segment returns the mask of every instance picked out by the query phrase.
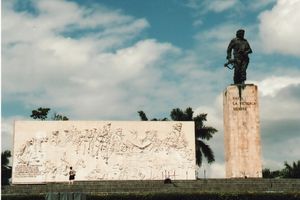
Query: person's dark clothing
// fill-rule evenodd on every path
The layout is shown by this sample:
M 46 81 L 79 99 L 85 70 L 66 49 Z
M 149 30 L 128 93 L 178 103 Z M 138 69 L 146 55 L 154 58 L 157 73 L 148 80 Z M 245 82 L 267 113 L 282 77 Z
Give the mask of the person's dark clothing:
M 75 178 L 75 171 L 74 170 L 70 170 L 69 175 L 69 180 L 74 180 Z

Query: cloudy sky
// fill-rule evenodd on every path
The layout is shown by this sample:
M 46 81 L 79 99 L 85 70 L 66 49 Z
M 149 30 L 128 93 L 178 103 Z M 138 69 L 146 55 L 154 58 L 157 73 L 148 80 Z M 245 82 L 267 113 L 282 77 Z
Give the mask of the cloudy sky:
M 12 139 L 13 121 L 17 119 L 30 119 L 31 110 L 41 107 L 49 107 L 53 110 L 66 115 L 73 120 L 139 120 L 137 110 L 143 110 L 151 118 L 169 117 L 170 109 L 192 107 L 197 113 L 208 113 L 208 120 L 206 124 L 218 128 L 218 133 L 208 142 L 216 153 L 216 162 L 210 166 L 204 164 L 202 169 L 207 171 L 207 177 L 224 177 L 224 162 L 222 93 L 226 87 L 232 83 L 232 71 L 223 67 L 226 56 L 226 49 L 230 40 L 234 37 L 237 29 L 242 28 L 246 30 L 246 36 L 253 50 L 250 59 L 247 83 L 253 83 L 259 86 L 262 147 L 263 153 L 263 167 L 274 169 L 282 169 L 284 161 L 292 162 L 300 159 L 300 36 L 300 0 L 164 0 L 143 1 L 139 0 L 34 0 L 11 0 L 2 2 L 2 150 L 12 149 Z

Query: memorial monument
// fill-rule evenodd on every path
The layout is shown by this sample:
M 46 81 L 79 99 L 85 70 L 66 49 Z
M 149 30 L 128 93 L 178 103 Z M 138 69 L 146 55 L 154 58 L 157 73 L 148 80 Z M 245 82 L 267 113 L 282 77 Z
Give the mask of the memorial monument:
M 15 184 L 21 184 L 26 183 L 32 184 L 50 182 L 68 182 L 69 174 L 69 168 L 72 167 L 76 172 L 75 181 L 98 180 L 163 180 L 167 178 L 174 180 L 195 180 L 195 145 L 194 122 L 163 122 L 107 121 L 15 121 L 14 140 L 13 167 L 12 182 Z
M 246 71 L 248 66 L 249 60 L 248 54 L 253 52 L 252 51 L 249 44 L 246 39 L 244 39 L 245 30 L 238 30 L 236 34 L 237 37 L 231 40 L 227 50 L 227 57 L 228 61 L 224 66 L 230 68 L 229 65 L 232 65 L 234 70 L 234 84 L 227 87 L 223 94 L 224 133 L 225 149 L 226 175 L 227 178 L 233 178 L 262 177 L 261 149 L 260 132 L 259 107 L 258 90 L 257 86 L 253 84 L 245 84 L 246 78 Z M 234 58 L 231 59 L 232 50 Z

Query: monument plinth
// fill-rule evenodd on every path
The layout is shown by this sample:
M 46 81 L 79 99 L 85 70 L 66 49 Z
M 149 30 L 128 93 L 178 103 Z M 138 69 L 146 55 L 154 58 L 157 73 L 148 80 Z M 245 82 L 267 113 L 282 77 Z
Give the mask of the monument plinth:
M 225 156 L 226 164 L 226 178 L 262 177 L 261 149 L 260 132 L 259 107 L 258 100 L 258 93 L 257 86 L 252 84 L 239 84 L 228 86 L 223 95 L 224 123 Z

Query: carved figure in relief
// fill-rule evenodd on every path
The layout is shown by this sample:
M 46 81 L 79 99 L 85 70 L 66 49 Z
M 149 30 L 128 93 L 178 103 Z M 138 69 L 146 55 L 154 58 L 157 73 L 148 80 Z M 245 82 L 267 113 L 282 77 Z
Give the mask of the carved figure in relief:
M 58 168 L 61 175 L 62 174 L 66 176 L 67 176 L 68 172 L 68 168 L 70 165 L 70 163 L 71 162 L 67 161 L 67 155 L 66 157 L 67 153 L 65 152 L 64 152 L 62 157 L 60 159 L 60 164 Z
M 56 146 L 59 145 L 59 144 L 61 141 L 59 137 L 60 136 L 59 131 L 53 131 L 50 139 L 51 143 Z
M 79 159 L 76 163 L 77 168 L 82 167 L 82 168 L 86 168 L 86 165 L 84 160 L 83 159 Z
M 139 138 L 138 134 L 139 135 L 137 131 L 133 130 L 135 131 L 130 131 L 130 132 L 132 135 L 133 136 L 129 142 L 132 144 L 133 148 L 135 148 L 135 149 L 143 151 L 144 150 L 151 145 L 151 140 L 150 142 L 147 138 L 147 135 L 141 135 Z
M 108 173 L 109 175 L 108 169 L 104 168 L 106 167 L 101 167 L 101 166 L 97 164 L 95 168 L 96 169 L 94 169 L 87 174 L 86 178 L 89 180 L 104 180 L 108 178 Z
M 164 141 L 165 146 L 166 144 L 168 151 L 171 148 L 181 149 L 186 147 L 186 142 L 184 136 L 181 131 L 182 129 L 182 124 L 180 123 L 175 123 L 177 124 L 173 125 L 173 130 L 169 133 L 167 138 Z
M 82 142 L 83 146 L 82 144 L 83 149 L 82 152 L 83 150 L 82 154 L 85 155 L 87 151 L 88 144 L 89 140 L 88 142 L 88 137 L 89 129 L 85 129 L 85 131 L 82 136 L 84 136 L 82 138 Z
M 55 179 L 57 172 L 57 168 L 55 164 L 56 163 L 54 163 L 51 161 L 48 160 L 43 164 L 44 168 L 43 170 L 42 168 L 42 174 L 44 174 L 47 180 L 49 178 L 51 179 Z
M 145 139 L 151 143 L 150 147 L 148 148 L 150 152 L 151 151 L 157 152 L 161 150 L 162 141 L 159 139 L 158 139 L 157 135 L 157 131 L 155 130 L 147 130 L 146 133 L 146 137 Z
M 75 141 L 76 145 L 76 153 L 79 154 L 82 152 L 84 152 L 84 145 L 85 135 L 81 132 L 80 131 Z M 83 150 L 82 148 L 83 146 Z
M 183 154 L 182 158 L 183 157 L 185 158 L 189 161 L 193 161 L 194 159 L 194 153 L 192 149 L 186 149 L 182 152 Z
M 128 179 L 129 175 L 128 177 L 128 170 L 129 170 L 127 166 L 124 167 L 119 169 L 119 173 L 120 171 L 118 178 L 120 180 L 124 180 Z
M 80 133 L 79 129 L 78 131 L 77 129 L 74 125 L 67 135 L 67 141 L 71 142 L 73 146 L 77 146 L 76 147 L 78 146 L 79 138 L 78 140 Z M 77 148 L 75 149 L 77 150 Z M 75 152 L 77 153 L 77 151 Z
M 93 139 L 93 147 L 91 148 L 95 149 L 93 152 L 92 156 L 96 157 L 98 159 L 100 155 L 103 158 L 107 159 L 108 144 L 110 140 L 111 133 L 110 131 L 111 123 L 107 123 L 109 124 L 104 125 L 102 131 L 100 130 L 95 129 L 94 132 L 94 137 L 96 134 L 96 138 Z M 103 154 L 107 153 L 106 154 L 106 155 Z
M 88 139 L 89 140 L 88 153 L 92 155 L 94 154 L 95 138 L 97 134 L 97 130 L 95 127 L 93 130 L 92 128 L 89 132 Z
M 31 139 L 27 141 L 26 142 L 23 146 L 22 144 L 22 146 L 17 153 L 18 162 L 21 164 L 26 164 L 28 165 L 32 159 L 31 160 L 32 156 L 33 152 L 34 154 L 34 149 L 33 147 L 34 141 L 35 140 Z
M 70 129 L 72 130 L 65 130 L 63 131 L 65 136 L 65 141 L 63 143 L 65 144 L 70 142 L 73 141 L 73 137 L 77 136 L 76 135 L 76 132 L 75 134 L 74 129 Z
M 109 134 L 110 132 L 111 127 L 111 123 L 109 123 L 103 127 L 102 135 L 105 136 Z
M 111 139 L 110 152 L 114 152 L 116 153 L 121 152 L 124 145 L 123 143 L 123 139 L 125 135 L 124 136 L 123 132 L 121 128 L 119 128 L 112 134 Z
M 44 144 L 48 142 L 48 138 L 46 137 L 35 137 L 37 138 L 33 138 L 34 142 L 34 148 L 36 153 L 39 154 L 37 153 L 42 153 L 43 151 L 42 149 Z
M 105 150 L 105 140 L 104 136 L 100 135 L 100 136 L 96 138 L 96 142 L 95 147 L 97 148 L 96 153 L 96 158 L 100 158 L 98 157 L 101 156 L 103 151 Z
M 142 171 L 138 171 L 137 175 L 138 173 L 137 178 L 137 179 L 142 180 L 144 180 L 146 176 Z

